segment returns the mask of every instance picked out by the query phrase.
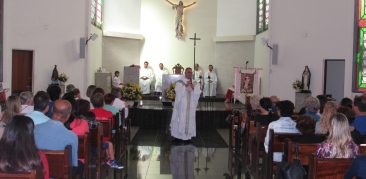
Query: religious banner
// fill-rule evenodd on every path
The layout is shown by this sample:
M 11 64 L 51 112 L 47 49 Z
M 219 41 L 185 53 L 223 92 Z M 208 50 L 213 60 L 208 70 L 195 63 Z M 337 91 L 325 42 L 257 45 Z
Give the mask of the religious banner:
M 261 87 L 260 82 L 261 84 L 261 73 L 262 69 L 258 68 L 247 68 L 247 69 L 239 67 L 234 67 L 234 101 L 237 100 L 244 104 L 245 102 L 245 96 L 250 95 L 256 95 L 260 96 L 261 94 Z
M 254 75 L 253 73 L 241 73 L 241 77 L 240 90 L 241 93 L 247 93 L 252 94 L 253 92 Z

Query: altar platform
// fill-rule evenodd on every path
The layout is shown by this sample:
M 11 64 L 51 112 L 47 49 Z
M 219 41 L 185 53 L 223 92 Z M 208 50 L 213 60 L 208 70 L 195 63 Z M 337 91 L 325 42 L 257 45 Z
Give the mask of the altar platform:
M 130 109 L 131 118 L 131 122 L 132 126 L 137 126 L 141 128 L 149 129 L 157 129 L 168 130 L 172 114 L 173 107 L 164 106 L 160 100 L 143 100 L 143 105 L 135 107 Z M 235 104 L 229 103 L 225 103 L 222 101 L 209 100 L 200 100 L 197 107 L 196 116 L 196 123 L 197 129 L 210 129 L 227 128 L 229 125 L 225 119 L 232 111 L 234 109 L 244 110 L 244 105 L 240 103 Z

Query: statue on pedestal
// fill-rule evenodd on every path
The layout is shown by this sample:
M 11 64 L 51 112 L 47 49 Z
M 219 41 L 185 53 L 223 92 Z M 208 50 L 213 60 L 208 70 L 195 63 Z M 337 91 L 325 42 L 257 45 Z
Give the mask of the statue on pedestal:
M 302 84 L 301 84 L 303 92 L 304 91 L 310 91 L 311 74 L 311 73 L 308 66 L 305 66 L 305 68 L 302 75 Z
M 58 79 L 59 75 L 58 74 L 57 65 L 55 65 L 53 70 L 51 78 L 52 84 L 58 84 Z

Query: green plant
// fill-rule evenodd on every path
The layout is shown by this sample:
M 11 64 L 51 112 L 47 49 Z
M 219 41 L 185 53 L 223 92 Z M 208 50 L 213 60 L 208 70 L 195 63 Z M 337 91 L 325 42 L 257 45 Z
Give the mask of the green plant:
M 62 82 L 66 82 L 68 80 L 68 76 L 64 73 L 62 73 L 58 76 L 58 80 Z
M 165 91 L 166 96 L 165 94 L 165 96 L 166 98 L 171 100 L 174 101 L 175 99 L 176 94 L 175 91 L 175 85 L 176 87 L 175 83 L 172 83 Z
M 302 88 L 302 85 L 300 80 L 296 79 L 292 84 L 293 89 L 298 90 Z

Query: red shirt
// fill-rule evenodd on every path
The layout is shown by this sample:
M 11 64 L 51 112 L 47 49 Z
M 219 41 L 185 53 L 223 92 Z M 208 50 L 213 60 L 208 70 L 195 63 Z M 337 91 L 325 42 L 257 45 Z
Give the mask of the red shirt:
M 94 113 L 96 116 L 96 120 L 105 120 L 112 119 L 113 115 L 112 112 L 106 110 L 102 107 L 98 107 L 98 108 L 91 109 L 90 111 Z
M 75 134 L 79 136 L 85 135 L 84 134 L 89 132 L 89 129 L 88 122 L 85 120 L 77 118 L 75 118 L 73 122 L 70 125 L 70 127 Z

